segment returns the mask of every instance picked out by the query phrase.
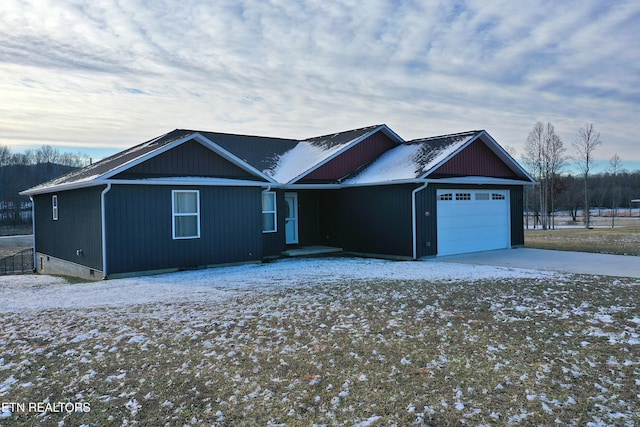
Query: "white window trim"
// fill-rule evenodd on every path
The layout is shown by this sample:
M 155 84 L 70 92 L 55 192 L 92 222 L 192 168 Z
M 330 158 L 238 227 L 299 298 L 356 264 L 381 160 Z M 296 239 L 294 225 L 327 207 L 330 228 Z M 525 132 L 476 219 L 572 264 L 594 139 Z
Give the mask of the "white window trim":
M 200 190 L 172 190 L 172 236 L 174 240 L 195 239 L 200 238 Z M 175 204 L 176 200 L 175 195 L 178 193 L 196 193 L 196 212 L 184 213 L 177 213 Z M 197 234 L 189 236 L 176 236 L 176 217 L 188 217 L 193 216 L 197 217 Z
M 262 196 L 262 215 L 269 214 L 273 214 L 273 228 L 269 230 L 262 230 L 263 233 L 277 233 L 277 199 L 276 192 L 270 191 L 263 191 Z M 264 197 L 266 196 L 273 197 L 273 210 L 264 210 Z M 264 225 L 264 218 L 263 220 L 263 227 Z
M 57 221 L 59 217 L 58 203 L 58 199 L 57 195 L 52 195 L 52 219 L 55 221 Z

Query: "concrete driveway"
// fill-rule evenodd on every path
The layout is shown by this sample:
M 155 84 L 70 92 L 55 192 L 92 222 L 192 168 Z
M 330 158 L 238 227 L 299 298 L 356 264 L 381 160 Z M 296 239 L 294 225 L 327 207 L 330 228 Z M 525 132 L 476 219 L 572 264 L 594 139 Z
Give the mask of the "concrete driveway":
M 434 261 L 473 264 L 503 266 L 507 267 L 597 275 L 640 278 L 640 256 L 630 256 L 599 254 L 578 252 L 559 251 L 523 248 L 517 248 L 471 253 L 438 257 L 429 259 Z
M 0 247 L 12 248 L 21 247 L 28 247 L 33 245 L 33 235 L 20 235 L 16 236 L 0 236 Z

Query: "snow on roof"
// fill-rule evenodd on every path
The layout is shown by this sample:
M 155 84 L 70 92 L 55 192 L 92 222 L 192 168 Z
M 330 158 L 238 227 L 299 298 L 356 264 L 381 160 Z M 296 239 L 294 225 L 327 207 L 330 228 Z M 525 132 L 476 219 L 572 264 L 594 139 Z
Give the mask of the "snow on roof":
M 345 180 L 344 183 L 349 184 L 358 184 L 408 179 L 415 179 L 417 166 L 416 159 L 422 147 L 417 145 L 401 145 L 390 150 L 384 153 L 368 167 L 355 177 Z
M 170 143 L 183 138 L 193 132 L 192 131 L 176 130 L 159 137 L 154 138 L 80 169 L 76 170 L 57 178 L 43 183 L 27 190 L 21 193 L 28 195 L 40 193 L 56 187 L 68 184 L 80 185 L 94 181 L 98 178 L 115 169 L 129 163 L 162 147 Z
M 468 133 L 450 136 L 430 138 L 411 141 L 396 147 L 384 153 L 365 169 L 355 176 L 344 181 L 345 184 L 362 184 L 395 181 L 399 180 L 416 179 L 421 177 L 454 153 L 470 140 L 476 136 L 477 132 Z
M 385 125 L 376 125 L 311 138 L 298 142 L 296 146 L 282 154 L 278 155 L 275 163 L 273 167 L 262 172 L 279 182 L 282 183 L 288 183 L 305 173 L 310 171 L 322 165 L 338 152 L 364 138 L 376 130 L 380 129 L 384 132 L 391 132 Z
M 274 168 L 263 172 L 278 182 L 283 183 L 287 183 L 300 175 L 315 165 L 325 160 L 333 154 L 343 148 L 347 144 L 336 145 L 327 149 L 321 146 L 313 144 L 307 141 L 301 141 L 292 149 L 279 156 L 278 160 Z

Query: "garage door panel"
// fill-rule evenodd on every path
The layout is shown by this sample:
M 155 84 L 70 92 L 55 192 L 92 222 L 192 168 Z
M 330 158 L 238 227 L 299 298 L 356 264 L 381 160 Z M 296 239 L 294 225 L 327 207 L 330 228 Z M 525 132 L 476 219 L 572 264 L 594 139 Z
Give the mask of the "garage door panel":
M 438 249 L 438 255 L 443 255 L 496 249 L 510 247 L 510 225 L 509 192 L 505 190 L 484 191 L 461 189 L 454 190 L 438 190 L 437 215 Z M 447 200 L 440 200 L 443 198 L 450 198 Z M 447 196 L 441 197 L 442 193 Z

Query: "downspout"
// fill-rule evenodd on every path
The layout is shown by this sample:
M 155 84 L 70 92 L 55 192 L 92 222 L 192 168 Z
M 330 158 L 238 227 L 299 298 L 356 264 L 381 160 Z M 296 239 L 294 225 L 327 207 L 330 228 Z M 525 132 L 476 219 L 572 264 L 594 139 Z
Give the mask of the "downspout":
M 35 205 L 34 200 L 32 196 L 29 196 L 32 206 L 32 223 L 33 245 L 33 272 L 37 272 L 37 261 L 36 248 L 35 221 L 36 220 L 35 213 Z
M 423 185 L 417 188 L 412 191 L 412 227 L 413 249 L 413 259 L 417 261 L 417 223 L 416 200 L 416 194 L 420 191 L 424 189 L 428 186 L 428 182 L 425 181 Z
M 107 278 L 107 266 L 106 243 L 106 219 L 105 214 L 106 210 L 105 205 L 105 198 L 106 194 L 110 191 L 111 187 L 111 183 L 107 183 L 106 187 L 101 193 L 101 223 L 102 245 L 103 280 Z

